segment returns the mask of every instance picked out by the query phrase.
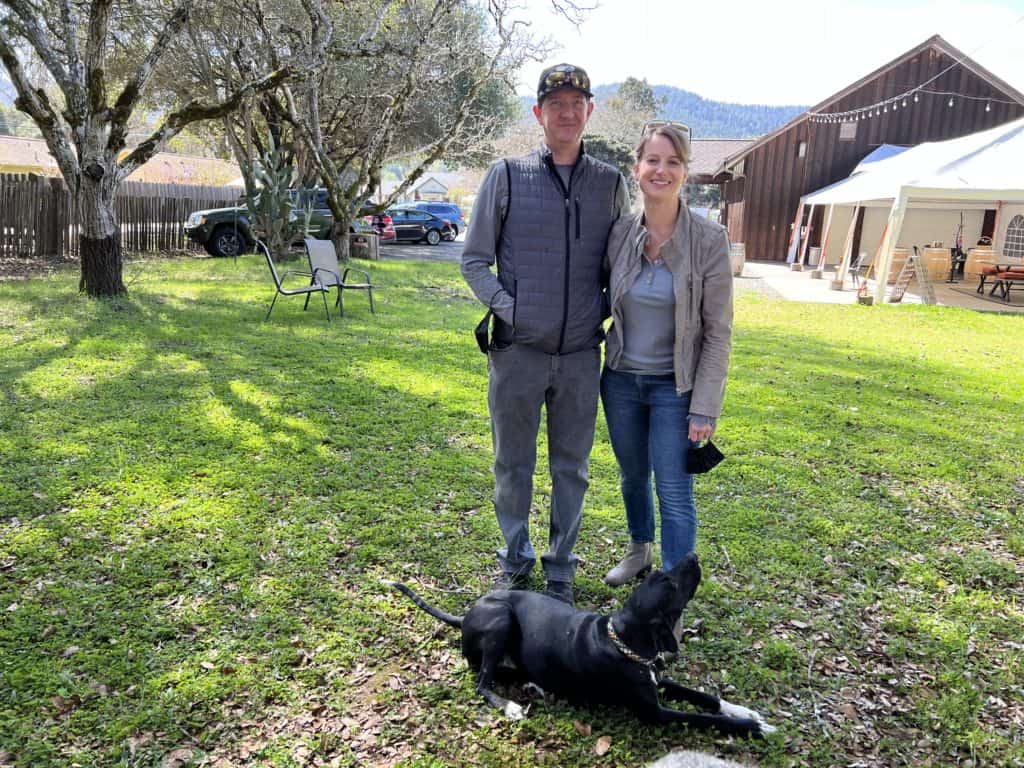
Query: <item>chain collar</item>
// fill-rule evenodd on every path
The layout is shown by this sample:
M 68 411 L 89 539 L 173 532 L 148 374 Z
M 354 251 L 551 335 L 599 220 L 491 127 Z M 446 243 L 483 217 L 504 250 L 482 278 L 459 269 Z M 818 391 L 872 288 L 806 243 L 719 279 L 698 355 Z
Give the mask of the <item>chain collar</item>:
M 607 624 L 607 636 L 619 652 L 632 661 L 639 663 L 649 668 L 653 675 L 655 666 L 659 658 L 658 654 L 653 659 L 645 659 L 627 646 L 617 634 L 613 626 L 613 622 L 610 617 Z

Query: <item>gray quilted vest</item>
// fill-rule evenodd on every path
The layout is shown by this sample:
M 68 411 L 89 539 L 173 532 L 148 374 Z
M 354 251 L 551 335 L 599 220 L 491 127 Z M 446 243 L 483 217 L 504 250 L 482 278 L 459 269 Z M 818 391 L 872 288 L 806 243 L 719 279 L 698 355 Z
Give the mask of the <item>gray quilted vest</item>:
M 608 314 L 603 265 L 608 235 L 615 215 L 614 205 L 621 176 L 616 169 L 581 152 L 567 187 L 563 185 L 548 150 L 542 149 L 527 156 L 506 160 L 509 201 L 497 248 L 498 279 L 515 300 L 513 327 L 496 318 L 494 334 L 497 341 L 524 344 L 551 354 L 571 353 L 599 345 L 603 339 L 602 322 Z

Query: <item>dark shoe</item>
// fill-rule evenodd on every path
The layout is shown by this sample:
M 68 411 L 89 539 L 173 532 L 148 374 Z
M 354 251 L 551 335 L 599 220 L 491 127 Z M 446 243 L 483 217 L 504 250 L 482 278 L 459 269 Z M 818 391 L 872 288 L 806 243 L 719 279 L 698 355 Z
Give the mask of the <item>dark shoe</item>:
M 511 590 L 528 590 L 530 578 L 529 574 L 523 574 L 504 572 L 495 580 L 490 591 Z
M 548 580 L 544 594 L 563 602 L 574 607 L 574 596 L 571 582 L 554 580 Z

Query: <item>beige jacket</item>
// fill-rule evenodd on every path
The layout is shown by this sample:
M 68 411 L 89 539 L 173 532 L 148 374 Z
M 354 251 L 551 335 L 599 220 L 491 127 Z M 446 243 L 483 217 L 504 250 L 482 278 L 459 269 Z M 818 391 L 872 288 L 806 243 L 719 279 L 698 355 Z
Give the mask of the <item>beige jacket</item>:
M 732 279 L 727 232 L 720 225 L 692 215 L 684 204 L 680 209 L 674 233 L 661 249 L 661 255 L 673 275 L 675 306 L 674 370 L 677 392 L 681 394 L 691 389 L 690 413 L 717 418 L 721 413 L 730 354 L 733 310 L 732 297 Z M 622 300 L 640 273 L 647 231 L 640 213 L 622 216 L 611 229 L 607 252 L 612 323 L 606 342 L 606 364 L 616 369 L 622 354 Z

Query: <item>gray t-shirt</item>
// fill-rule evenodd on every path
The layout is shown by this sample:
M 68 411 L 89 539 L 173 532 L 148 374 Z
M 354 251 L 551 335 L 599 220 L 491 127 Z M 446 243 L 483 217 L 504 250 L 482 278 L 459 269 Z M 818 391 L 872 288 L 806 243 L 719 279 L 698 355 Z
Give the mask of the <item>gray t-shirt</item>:
M 672 273 L 661 258 L 653 264 L 645 256 L 641 261 L 641 270 L 634 283 L 622 299 L 622 327 L 623 349 L 618 370 L 640 374 L 672 374 L 675 325 L 674 313 L 675 301 Z

